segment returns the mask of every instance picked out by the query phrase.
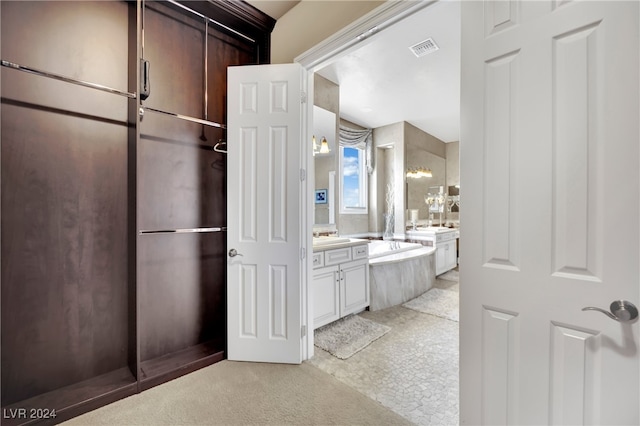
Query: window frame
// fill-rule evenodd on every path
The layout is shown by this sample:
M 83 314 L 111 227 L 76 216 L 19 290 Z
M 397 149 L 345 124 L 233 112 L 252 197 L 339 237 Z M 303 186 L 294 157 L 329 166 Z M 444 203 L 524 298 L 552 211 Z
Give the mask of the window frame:
M 338 168 L 339 174 L 339 208 L 340 214 L 368 214 L 368 175 L 366 165 L 366 146 L 363 142 L 359 144 L 350 146 L 340 145 L 338 154 L 339 156 Z M 358 149 L 359 174 L 361 178 L 359 181 L 359 194 L 360 202 L 364 207 L 349 207 L 345 206 L 344 197 L 344 174 L 343 176 L 344 152 L 345 147 L 346 148 Z

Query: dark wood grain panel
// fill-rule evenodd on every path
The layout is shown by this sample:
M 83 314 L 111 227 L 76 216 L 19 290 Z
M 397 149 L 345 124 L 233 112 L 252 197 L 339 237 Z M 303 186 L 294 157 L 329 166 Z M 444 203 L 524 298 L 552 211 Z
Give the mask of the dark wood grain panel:
M 128 188 L 127 209 L 128 285 L 129 292 L 128 303 L 128 364 L 131 372 L 137 380 L 140 361 L 139 354 L 139 312 L 137 292 L 137 235 L 138 231 L 137 214 L 138 157 L 137 152 L 140 125 L 139 104 L 139 99 L 129 99 L 127 109 L 129 123 L 127 145 L 127 184 Z M 141 68 L 137 65 L 140 60 L 142 47 L 141 45 L 142 15 L 138 13 L 137 4 L 130 2 L 128 10 L 128 81 L 129 91 L 139 92 Z M 139 391 L 139 382 L 136 381 L 136 391 Z
M 269 63 L 270 59 L 270 34 L 275 25 L 276 20 L 262 13 L 252 5 L 242 1 L 227 0 L 209 1 L 210 2 L 199 1 L 181 0 L 180 3 L 231 28 L 236 30 L 247 36 L 251 37 L 254 41 L 257 63 Z M 189 14 L 176 6 L 168 5 L 180 13 Z
M 61 89 L 63 83 L 2 68 L 2 218 L 2 406 L 10 404 L 126 366 L 128 324 L 127 245 L 126 99 L 80 87 Z M 85 67 L 77 63 L 78 51 L 85 51 L 84 60 L 94 59 L 117 76 L 127 76 L 126 37 L 104 37 L 104 51 L 120 52 L 105 60 L 103 50 L 87 50 L 86 25 L 93 25 L 96 37 L 127 26 L 127 5 L 123 3 L 100 4 L 93 8 L 90 2 L 75 5 L 22 2 L 2 2 L 3 54 L 8 51 L 20 61 L 35 62 L 39 52 L 54 50 L 56 38 L 46 39 L 63 22 L 83 21 L 79 28 L 64 28 L 67 37 L 76 39 L 57 52 L 56 63 L 38 65 L 51 70 L 60 61 L 67 74 L 83 74 Z M 60 20 L 40 20 L 38 32 L 29 25 L 40 17 L 56 15 Z M 37 40 L 37 49 L 28 44 Z M 76 95 L 67 99 L 64 93 Z M 5 50 L 5 43 L 13 46 Z
M 208 54 L 209 72 L 208 76 L 209 100 L 209 105 L 208 114 L 211 119 L 222 123 L 226 123 L 227 67 L 231 66 L 251 64 L 256 64 L 255 50 L 249 50 L 250 46 L 231 43 L 218 31 L 213 28 L 209 30 Z
M 3 139 L 2 148 L 2 367 L 3 405 L 12 400 L 19 400 L 126 365 L 127 310 L 126 167 L 126 128 L 106 125 L 3 105 L 2 112 Z M 69 138 L 69 129 L 73 129 L 75 138 Z M 43 124 L 32 128 L 33 123 Z
M 144 363 L 210 340 L 226 341 L 226 234 L 194 235 L 146 235 L 138 238 L 140 325 L 140 357 Z M 226 225 L 226 157 L 212 150 L 213 144 L 226 137 L 223 130 L 199 125 L 160 115 L 146 114 L 141 124 L 141 135 L 138 153 L 139 157 L 138 218 L 141 229 L 171 229 Z M 146 13 L 145 32 L 154 42 L 147 43 L 145 55 L 155 68 L 163 68 L 163 72 L 153 74 L 153 85 L 160 85 L 163 91 L 153 101 L 155 107 L 166 111 L 185 112 L 200 117 L 204 116 L 203 105 L 204 22 L 189 24 L 184 16 L 173 16 L 171 10 L 154 5 Z M 208 56 L 208 119 L 223 122 L 226 117 L 226 66 L 245 63 L 255 57 L 255 46 L 234 39 L 209 27 Z M 186 32 L 193 43 L 185 46 L 173 32 Z M 172 60 L 167 52 L 180 49 L 180 61 Z M 174 76 L 186 72 L 186 77 L 174 82 Z M 146 101 L 150 104 L 157 93 L 152 90 L 152 96 Z M 179 90 L 180 96 L 171 95 Z
M 225 131 L 147 112 L 138 126 L 136 101 L 49 79 L 2 68 L 1 217 L 2 407 L 55 407 L 61 415 L 58 422 L 223 359 L 226 340 L 226 234 L 137 236 L 138 228 L 222 226 L 226 225 L 226 157 L 212 150 L 214 143 L 226 138 Z M 137 93 L 138 55 L 136 2 L 45 1 L 39 2 L 0 2 L 2 59 Z M 151 96 L 144 104 L 163 110 L 203 117 L 204 78 L 208 78 L 208 119 L 226 123 L 226 66 L 268 62 L 269 33 L 275 22 L 246 4 L 225 1 L 213 4 L 192 3 L 221 23 L 253 35 L 254 43 L 212 25 L 208 29 L 209 76 L 203 75 L 204 22 L 165 3 L 147 2 L 145 58 L 151 62 Z
M 221 341 L 226 341 L 226 302 L 225 298 L 226 276 L 225 269 L 226 263 L 225 246 L 226 237 L 222 232 L 212 234 L 172 234 L 144 235 L 139 241 L 140 254 L 139 259 L 141 272 L 139 281 L 141 318 L 140 330 L 141 348 L 141 360 L 145 361 L 213 339 Z
M 56 424 L 88 411 L 137 393 L 136 380 L 127 367 L 111 372 L 22 401 L 3 408 L 3 415 L 2 424 L 6 426 L 15 425 L 42 424 Z
M 189 373 L 224 359 L 224 352 L 222 349 L 226 342 L 222 341 L 212 340 L 196 345 L 141 363 L 141 389 L 144 390 Z

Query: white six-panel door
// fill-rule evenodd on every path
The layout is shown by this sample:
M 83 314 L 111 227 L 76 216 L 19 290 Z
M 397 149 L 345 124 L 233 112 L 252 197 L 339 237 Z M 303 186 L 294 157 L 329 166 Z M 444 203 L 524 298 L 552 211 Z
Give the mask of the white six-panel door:
M 460 374 L 462 424 L 639 424 L 639 322 L 620 323 L 596 311 L 582 311 L 583 307 L 593 306 L 608 309 L 611 302 L 622 298 L 640 306 L 639 111 L 639 3 L 635 1 L 465 1 L 462 5 L 461 251 Z
M 302 105 L 302 88 L 304 72 L 298 64 L 229 67 L 228 72 L 227 190 L 228 214 L 227 249 L 236 253 L 230 253 L 227 270 L 228 348 L 228 359 L 246 361 L 297 363 L 302 362 L 302 298 L 304 281 L 301 254 L 301 226 L 302 216 L 301 193 L 304 188 L 301 181 Z

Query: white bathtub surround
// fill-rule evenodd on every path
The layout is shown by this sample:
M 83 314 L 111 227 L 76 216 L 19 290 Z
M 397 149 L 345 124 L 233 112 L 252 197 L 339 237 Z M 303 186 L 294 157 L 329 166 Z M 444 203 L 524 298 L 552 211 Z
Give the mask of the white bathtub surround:
M 431 288 L 435 281 L 435 249 L 417 244 L 398 242 L 372 241 L 369 245 L 370 259 L 369 264 L 370 282 L 370 310 L 375 311 L 404 303 L 424 293 Z
M 417 250 L 425 247 L 416 243 L 410 243 L 392 240 L 388 241 L 387 240 L 383 241 L 374 240 L 369 243 L 369 250 L 368 250 L 370 262 L 377 263 L 396 261 L 403 260 L 409 257 L 413 257 L 424 252 L 415 252 L 408 255 L 396 256 L 397 254 L 412 250 Z M 374 261 L 374 259 L 379 259 L 379 260 Z M 380 259 L 380 258 L 384 257 L 384 259 Z

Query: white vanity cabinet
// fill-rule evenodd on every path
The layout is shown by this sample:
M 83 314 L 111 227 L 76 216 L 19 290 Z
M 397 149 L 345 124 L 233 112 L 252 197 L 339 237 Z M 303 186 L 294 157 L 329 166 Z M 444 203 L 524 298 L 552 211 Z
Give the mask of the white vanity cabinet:
M 457 266 L 457 255 L 456 240 L 439 243 L 436 246 L 436 275 L 439 275 L 452 269 Z
M 369 273 L 367 244 L 367 243 L 350 246 L 323 250 L 314 252 L 313 257 L 313 283 L 312 283 L 314 315 L 314 329 L 327 324 L 352 313 L 358 312 L 369 306 Z
M 436 258 L 436 276 L 455 268 L 458 260 L 457 255 L 457 240 L 460 235 L 458 229 L 440 228 L 431 228 L 419 228 L 416 230 L 407 230 L 407 241 L 420 243 L 424 245 L 433 246 L 436 250 L 435 256 Z
M 340 279 L 340 317 L 342 317 L 360 311 L 369 306 L 369 275 L 368 260 L 361 260 L 359 261 L 354 261 L 340 265 L 339 277 Z
M 314 313 L 314 329 L 334 321 L 340 318 L 340 290 L 339 269 L 337 266 L 314 269 L 312 285 Z

